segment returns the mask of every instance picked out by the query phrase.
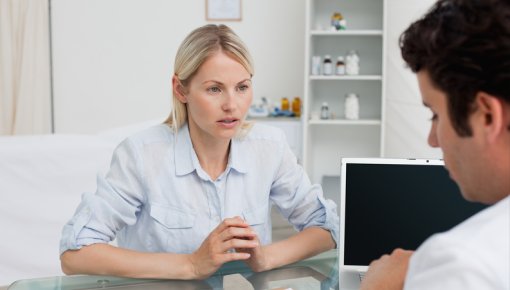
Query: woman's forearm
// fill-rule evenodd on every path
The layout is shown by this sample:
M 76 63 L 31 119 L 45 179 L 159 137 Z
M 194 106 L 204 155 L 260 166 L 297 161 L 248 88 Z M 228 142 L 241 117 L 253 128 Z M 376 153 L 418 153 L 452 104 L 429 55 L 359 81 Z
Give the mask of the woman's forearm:
M 61 265 L 62 269 L 65 274 L 78 274 L 107 275 L 136 278 L 188 279 L 193 279 L 193 269 L 188 255 L 183 254 L 161 253 L 147 253 L 124 249 L 105 244 L 93 244 L 82 248 L 79 250 L 68 250 L 61 255 Z
M 68 250 L 61 255 L 61 265 L 64 273 L 69 274 L 110 275 L 114 276 L 138 278 L 181 279 L 185 280 L 197 278 L 189 255 L 168 253 L 148 253 L 124 249 L 105 244 L 94 244 L 77 250 Z M 329 231 L 316 227 L 310 227 L 285 240 L 274 243 L 263 248 L 267 263 L 263 270 L 268 270 L 302 260 L 327 250 L 334 248 L 335 244 Z
M 287 239 L 268 245 L 263 249 L 264 255 L 267 259 L 266 271 L 272 269 L 295 262 L 302 260 L 320 253 L 335 248 L 335 243 L 331 236 L 330 232 L 318 227 L 310 227 L 294 235 Z

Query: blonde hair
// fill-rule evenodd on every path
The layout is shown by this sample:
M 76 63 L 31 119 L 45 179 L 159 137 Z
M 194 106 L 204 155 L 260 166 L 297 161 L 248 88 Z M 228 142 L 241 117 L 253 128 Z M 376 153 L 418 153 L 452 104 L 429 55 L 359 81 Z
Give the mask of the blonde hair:
M 202 64 L 211 56 L 219 51 L 224 52 L 238 62 L 253 76 L 253 65 L 251 57 L 245 45 L 242 41 L 230 28 L 225 25 L 218 25 L 210 24 L 198 28 L 193 31 L 184 39 L 179 48 L 176 55 L 174 67 L 174 74 L 178 79 L 182 87 L 186 88 L 191 80 L 195 75 Z M 179 100 L 173 91 L 173 105 L 170 115 L 164 123 L 171 127 L 176 133 L 187 121 L 187 114 L 186 105 Z M 242 137 L 248 132 L 252 125 L 249 121 L 242 120 L 241 128 L 236 137 Z

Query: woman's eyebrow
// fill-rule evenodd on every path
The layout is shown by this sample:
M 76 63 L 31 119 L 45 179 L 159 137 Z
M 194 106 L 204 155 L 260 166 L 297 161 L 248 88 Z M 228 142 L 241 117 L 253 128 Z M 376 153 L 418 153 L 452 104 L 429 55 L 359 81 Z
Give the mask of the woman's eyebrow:
M 210 82 L 218 84 L 223 85 L 223 83 L 219 81 L 213 80 L 207 80 L 201 83 L 204 84 L 205 84 Z
M 237 83 L 239 84 L 243 83 L 247 81 L 251 82 L 251 79 L 247 78 L 249 79 L 245 79 Z
M 215 83 L 221 85 L 225 85 L 222 82 L 214 80 L 205 80 L 207 81 L 203 81 L 202 84 L 205 84 L 210 82 Z M 251 79 L 249 78 L 245 79 L 244 79 L 238 82 L 237 84 L 239 84 L 249 81 L 247 82 L 251 82 Z

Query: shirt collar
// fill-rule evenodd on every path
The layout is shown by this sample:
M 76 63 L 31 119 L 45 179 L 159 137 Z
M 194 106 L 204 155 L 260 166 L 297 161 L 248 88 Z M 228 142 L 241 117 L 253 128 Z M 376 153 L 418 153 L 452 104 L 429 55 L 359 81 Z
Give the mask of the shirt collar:
M 200 173 L 199 167 L 201 169 L 195 152 L 192 144 L 187 122 L 178 131 L 176 135 L 175 142 L 174 158 L 175 162 L 175 171 L 178 176 L 186 175 L 196 170 Z M 247 173 L 247 156 L 248 152 L 243 144 L 243 141 L 236 138 L 233 138 L 231 144 L 229 158 L 227 166 L 235 170 L 240 173 Z
M 247 157 L 249 153 L 244 145 L 242 140 L 235 138 L 231 140 L 231 145 L 230 150 L 229 163 L 230 167 L 240 173 L 247 173 L 247 167 L 248 169 L 247 162 Z

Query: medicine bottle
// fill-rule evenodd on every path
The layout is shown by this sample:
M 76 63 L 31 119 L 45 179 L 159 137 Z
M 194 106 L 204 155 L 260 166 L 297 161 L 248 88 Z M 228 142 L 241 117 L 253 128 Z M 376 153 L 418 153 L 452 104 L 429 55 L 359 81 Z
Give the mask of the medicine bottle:
M 321 73 L 321 57 L 319 56 L 313 56 L 312 59 L 312 65 L 311 74 L 314 75 L 320 75 Z
M 320 118 L 323 119 L 329 119 L 329 107 L 327 102 L 323 102 L 321 107 L 321 111 Z
M 331 56 L 329 55 L 325 55 L 323 63 L 323 74 L 326 75 L 332 75 L 333 73 L 333 65 L 331 60 Z
M 300 117 L 301 115 L 301 101 L 299 97 L 294 97 L 293 101 L 292 102 L 292 112 L 294 113 L 295 117 Z
M 360 110 L 359 102 L 359 98 L 357 94 L 353 93 L 350 93 L 346 95 L 344 107 L 345 111 L 345 118 L 349 120 L 358 120 L 359 118 L 359 108 Z
M 344 57 L 342 56 L 338 56 L 336 66 L 336 75 L 344 75 L 345 73 L 345 66 Z
M 359 75 L 360 69 L 360 59 L 358 55 L 356 50 L 351 50 L 346 57 L 346 74 L 349 75 Z
M 287 97 L 283 97 L 281 100 L 281 110 L 284 111 L 289 111 L 290 107 L 289 101 Z

